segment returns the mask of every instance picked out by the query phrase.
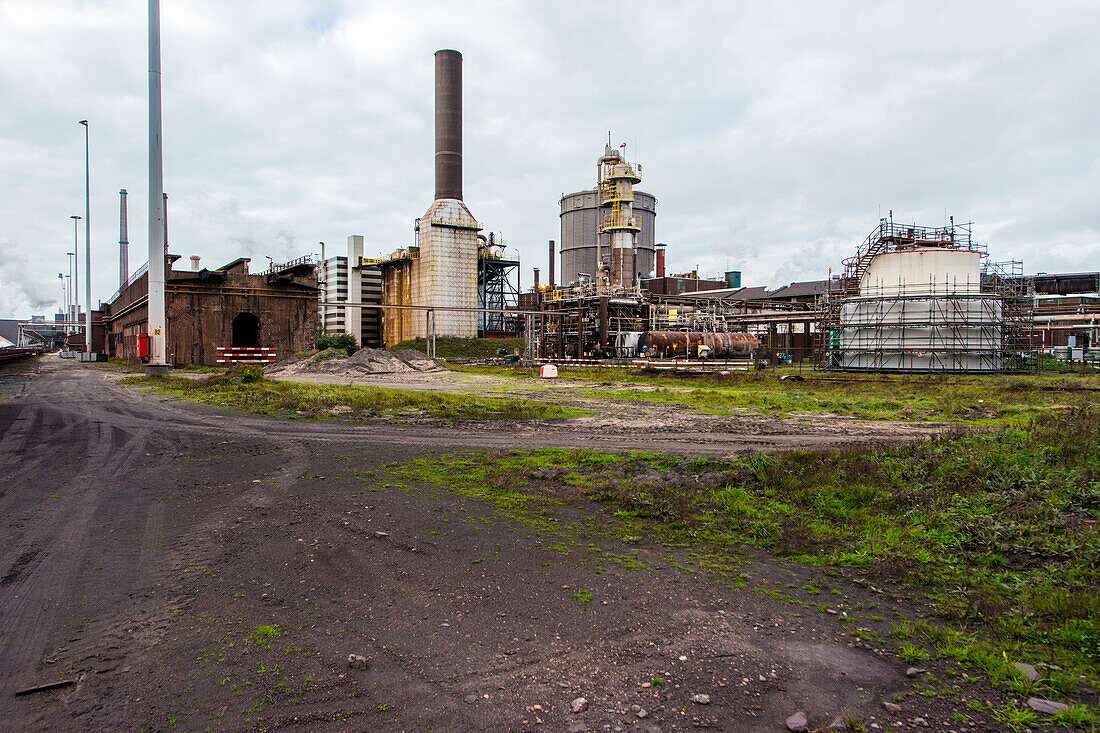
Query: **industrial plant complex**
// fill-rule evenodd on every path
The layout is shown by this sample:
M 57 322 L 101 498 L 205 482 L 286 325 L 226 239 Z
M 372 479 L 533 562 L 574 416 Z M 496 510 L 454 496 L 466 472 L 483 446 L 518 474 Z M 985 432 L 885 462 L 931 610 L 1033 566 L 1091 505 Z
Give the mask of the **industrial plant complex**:
M 173 75 L 167 157 L 161 117 L 160 0 L 148 1 L 148 196 L 126 178 L 98 186 L 99 121 L 73 120 L 67 149 L 51 118 L 77 104 L 103 123 L 104 179 L 133 175 L 134 3 L 23 3 L 0 11 L 18 68 L 0 76 L 28 99 L 26 118 L 0 127 L 12 147 L 14 234 L 0 236 L 0 304 L 30 318 L 0 319 L 0 620 L 0 717 L 12 730 L 593 731 L 1100 731 L 1100 274 L 1097 209 L 1087 197 L 1100 138 L 1087 124 L 1087 71 L 1059 72 L 1097 55 L 1084 7 L 954 8 L 951 21 L 906 4 L 871 13 L 809 3 L 776 9 L 725 3 L 562 8 L 529 4 L 171 3 Z M 137 256 L 128 226 L 137 200 L 149 207 Z M 1055 58 L 1044 77 L 1018 71 L 1041 53 Z M 83 214 L 57 208 L 80 184 Z M 55 273 L 62 231 L 69 270 Z M 174 208 L 170 242 L 164 161 Z M 439 45 L 466 41 L 477 57 Z M 81 180 L 72 175 L 80 131 Z
M 462 55 L 451 49 L 435 53 L 435 196 L 425 212 L 411 222 L 409 243 L 372 252 L 363 235 L 348 235 L 345 252 L 316 259 L 310 254 L 251 275 L 244 257 L 212 271 L 168 253 L 165 217 L 165 352 L 174 366 L 274 360 L 311 349 L 316 333 L 350 334 L 361 347 L 384 347 L 423 338 L 431 355 L 436 336 L 523 338 L 528 362 L 629 362 L 662 367 L 729 368 L 732 362 L 811 364 L 823 370 L 939 372 L 1011 372 L 1032 370 L 1041 351 L 1068 360 L 1092 360 L 1100 312 L 1100 273 L 1024 275 L 1022 262 L 998 263 L 974 236 L 972 223 L 930 227 L 883 217 L 833 275 L 779 287 L 743 286 L 739 270 L 710 279 L 696 271 L 674 274 L 665 270 L 668 247 L 657 238 L 657 196 L 642 191 L 642 165 L 627 160 L 625 144 L 615 147 L 609 138 L 596 162 L 593 187 L 562 195 L 559 201 L 560 237 L 548 242 L 547 261 L 532 269 L 532 286 L 520 289 L 520 257 L 477 219 L 463 198 Z M 91 313 L 91 351 L 122 359 L 148 358 L 154 337 L 148 334 L 148 265 L 129 275 L 125 190 L 120 192 L 119 290 Z M 70 312 L 13 324 L 7 337 L 13 344 L 84 350 L 83 325 L 70 303 Z

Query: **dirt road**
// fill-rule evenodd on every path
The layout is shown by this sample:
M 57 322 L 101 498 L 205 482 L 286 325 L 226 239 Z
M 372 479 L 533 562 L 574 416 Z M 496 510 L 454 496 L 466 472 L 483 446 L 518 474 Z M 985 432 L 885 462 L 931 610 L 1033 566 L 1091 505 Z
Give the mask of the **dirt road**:
M 847 716 L 902 731 L 918 714 L 943 723 L 949 715 L 932 700 L 912 697 L 903 713 L 884 713 L 880 701 L 911 690 L 904 664 L 874 641 L 857 641 L 851 620 L 886 635 L 899 610 L 886 610 L 889 598 L 801 566 L 746 554 L 736 584 L 678 569 L 670 551 L 646 543 L 607 548 L 625 560 L 594 571 L 585 537 L 569 541 L 513 524 L 472 500 L 389 482 L 385 466 L 458 448 L 597 447 L 731 455 L 755 449 L 852 442 L 861 436 L 753 432 L 656 435 L 643 429 L 608 434 L 567 426 L 413 427 L 267 420 L 179 403 L 118 386 L 109 371 L 47 359 L 0 368 L 0 722 L 11 730 L 265 729 L 338 730 L 785 730 L 785 717 L 802 709 L 816 726 Z M 808 585 L 822 595 L 803 608 L 778 598 L 772 587 L 797 596 Z M 16 696 L 18 691 L 54 681 L 65 686 Z M 349 653 L 366 657 L 365 668 L 348 664 Z M 575 503 L 562 513 L 598 511 Z M 814 613 L 817 602 L 839 613 Z

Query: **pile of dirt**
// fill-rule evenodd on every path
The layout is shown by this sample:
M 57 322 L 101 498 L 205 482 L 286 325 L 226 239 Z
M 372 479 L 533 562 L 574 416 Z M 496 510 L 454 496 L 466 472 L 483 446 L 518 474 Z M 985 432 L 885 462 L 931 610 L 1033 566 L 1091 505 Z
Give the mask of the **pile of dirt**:
M 363 348 L 348 357 L 335 353 L 331 350 L 318 353 L 308 357 L 293 357 L 268 366 L 264 371 L 267 376 L 284 377 L 299 375 L 320 374 L 353 376 L 368 374 L 388 374 L 418 372 L 430 372 L 444 370 L 439 362 L 418 351 L 409 349 L 393 351 L 383 349 Z

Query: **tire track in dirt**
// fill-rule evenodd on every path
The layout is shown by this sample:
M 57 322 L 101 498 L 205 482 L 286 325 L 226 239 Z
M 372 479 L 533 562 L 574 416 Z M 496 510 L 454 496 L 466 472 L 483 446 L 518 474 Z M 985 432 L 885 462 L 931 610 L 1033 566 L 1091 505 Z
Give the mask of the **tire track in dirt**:
M 68 581 L 81 561 L 91 515 L 98 500 L 98 493 L 93 486 L 84 491 L 73 491 L 61 510 L 63 514 L 49 528 L 38 524 L 38 533 L 59 529 L 50 543 L 30 563 L 17 582 L 7 587 L 0 599 L 0 621 L 6 632 L 0 645 L 0 696 L 11 694 L 17 686 L 32 684 L 33 669 L 44 647 L 51 628 L 51 622 L 68 587 Z M 92 434 L 90 451 L 95 456 L 71 484 L 77 488 L 84 483 L 81 479 L 92 477 L 94 464 L 109 455 L 113 431 L 106 425 Z
M 27 446 L 29 438 L 34 428 L 40 412 L 35 409 L 29 409 L 25 406 L 20 406 L 15 409 L 15 414 L 12 420 L 0 441 L 0 469 L 5 469 L 20 462 L 20 454 Z

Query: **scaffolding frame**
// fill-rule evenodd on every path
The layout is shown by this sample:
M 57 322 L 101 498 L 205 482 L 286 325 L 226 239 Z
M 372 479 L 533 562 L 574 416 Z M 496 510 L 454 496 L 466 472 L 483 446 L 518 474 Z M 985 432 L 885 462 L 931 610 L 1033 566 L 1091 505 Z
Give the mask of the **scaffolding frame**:
M 980 281 L 958 289 L 957 283 L 934 283 L 852 291 L 850 285 L 859 256 L 848 259 L 849 267 L 844 276 L 834 279 L 822 303 L 820 319 L 814 338 L 815 368 L 826 370 L 863 371 L 1016 373 L 1031 370 L 1034 295 L 1032 279 L 1022 276 L 1022 262 L 984 263 Z M 965 241 L 951 249 L 973 248 L 967 228 Z M 878 252 L 898 250 L 887 248 Z
M 478 268 L 477 307 L 484 310 L 478 312 L 478 332 L 480 337 L 515 335 L 518 329 L 518 320 L 503 311 L 518 308 L 519 288 L 518 290 L 519 261 L 484 255 L 479 257 Z

